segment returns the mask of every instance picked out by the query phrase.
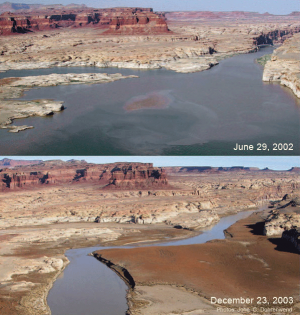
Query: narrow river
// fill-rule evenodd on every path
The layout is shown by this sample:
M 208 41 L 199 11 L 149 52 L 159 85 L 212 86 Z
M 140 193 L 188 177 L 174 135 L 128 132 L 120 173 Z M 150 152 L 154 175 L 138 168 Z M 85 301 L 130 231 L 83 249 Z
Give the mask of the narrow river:
M 96 250 L 106 249 L 110 247 L 92 247 L 86 248 L 68 250 L 65 254 L 68 258 L 70 262 L 63 273 L 55 282 L 49 293 L 47 301 L 53 315 L 80 315 L 84 314 L 93 315 L 125 315 L 127 308 L 126 293 L 127 287 L 123 281 L 111 270 L 106 266 L 88 254 Z M 141 246 L 171 246 L 195 244 L 199 244 L 216 239 L 225 239 L 224 230 L 239 220 L 248 216 L 255 211 L 243 211 L 233 215 L 221 218 L 219 222 L 209 229 L 203 231 L 203 233 L 191 238 L 172 241 L 156 244 L 138 245 Z M 121 248 L 130 248 L 128 245 Z

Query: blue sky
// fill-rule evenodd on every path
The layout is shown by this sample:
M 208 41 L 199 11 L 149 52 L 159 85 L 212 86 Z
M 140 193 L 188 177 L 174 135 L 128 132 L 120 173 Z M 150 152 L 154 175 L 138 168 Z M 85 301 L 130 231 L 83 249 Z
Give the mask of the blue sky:
M 57 3 L 66 4 L 73 3 L 80 4 L 84 3 L 88 6 L 101 8 L 122 6 L 129 7 L 151 7 L 156 11 L 187 11 L 191 10 L 200 11 L 249 11 L 263 13 L 268 12 L 274 14 L 288 14 L 294 11 L 300 11 L 300 0 L 208 0 L 150 0 L 85 0 L 87 1 L 79 0 L 24 0 L 12 1 L 10 2 L 21 3 L 37 3 L 50 4 Z M 2 3 L 6 1 L 0 1 Z
M 282 157 L 278 156 L 272 157 L 266 157 L 250 156 L 246 157 L 232 156 L 214 156 L 212 157 L 208 156 L 204 157 L 190 156 L 148 156 L 93 156 L 19 156 L 2 156 L 0 159 L 7 158 L 19 160 L 47 160 L 60 159 L 66 161 L 71 159 L 82 160 L 86 160 L 87 162 L 98 163 L 129 162 L 137 162 L 152 163 L 156 166 L 203 166 L 226 167 L 236 166 L 255 167 L 263 168 L 267 167 L 274 170 L 286 170 L 295 166 L 300 167 L 300 157 Z

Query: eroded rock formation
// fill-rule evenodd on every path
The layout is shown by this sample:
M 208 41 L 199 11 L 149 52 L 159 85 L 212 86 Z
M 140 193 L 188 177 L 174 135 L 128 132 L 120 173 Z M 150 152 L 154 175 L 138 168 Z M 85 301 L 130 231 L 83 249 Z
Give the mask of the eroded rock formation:
M 164 186 L 168 187 L 168 184 L 165 172 L 162 168 L 155 168 L 152 164 L 148 163 L 149 164 L 135 165 L 128 164 L 126 165 L 118 165 L 111 170 L 111 177 L 108 184 L 105 188 L 112 189 L 145 189 L 151 187 L 163 188 Z
M 278 235 L 282 235 L 286 231 L 288 231 L 300 227 L 300 199 L 298 194 L 296 195 L 285 195 L 282 200 L 273 202 L 271 206 L 275 208 L 270 213 L 265 222 L 264 230 L 264 234 L 268 236 Z
M 221 60 L 235 54 L 254 52 L 259 44 L 281 42 L 286 38 L 299 31 L 300 25 L 298 15 L 280 16 L 231 12 L 218 13 L 220 18 L 213 19 L 214 12 L 204 14 L 200 12 L 193 12 L 194 18 L 182 18 L 189 12 L 166 13 L 167 22 L 162 14 L 155 14 L 149 9 L 131 9 L 127 8 L 109 9 L 54 9 L 44 8 L 45 13 L 37 16 L 41 18 L 41 27 L 45 27 L 44 32 L 28 32 L 22 35 L 18 33 L 8 33 L 12 36 L 2 36 L 2 45 L 0 51 L 0 71 L 6 71 L 10 69 L 31 69 L 64 66 L 85 66 L 154 69 L 164 68 L 185 73 L 206 70 L 217 64 Z M 15 13 L 2 15 L 4 25 L 9 23 L 5 32 L 11 32 L 14 22 L 9 19 L 12 18 L 16 20 L 15 28 L 18 32 L 17 17 L 22 15 L 20 10 Z M 22 19 L 21 31 L 33 29 L 34 21 L 30 21 L 30 29 L 27 20 Z M 33 11 L 23 12 L 23 16 L 33 16 Z M 49 24 L 50 18 L 45 19 L 45 15 L 53 18 Z M 62 27 L 65 23 L 69 27 Z M 169 27 L 170 32 L 166 31 Z
M 102 9 L 84 8 L 52 7 L 42 7 L 35 10 L 18 10 L 14 12 L 6 12 L 0 15 L 0 34 L 5 35 L 9 35 L 15 33 L 24 33 L 57 29 L 67 27 L 79 28 L 88 26 L 106 29 L 108 34 L 146 34 L 167 33 L 168 29 L 164 14 L 155 14 L 151 8 L 120 8 Z
M 22 188 L 29 188 L 43 185 L 68 184 L 79 182 L 94 182 L 108 189 L 144 189 L 169 187 L 165 172 L 160 168 L 156 168 L 150 163 L 123 163 L 101 164 L 93 164 L 82 161 L 76 161 L 72 160 L 67 162 L 57 161 L 50 161 L 34 165 L 29 165 L 12 169 L 0 169 L 1 191 L 12 190 Z
M 63 101 L 57 101 L 46 99 L 42 99 L 29 101 L 19 100 L 9 100 L 12 98 L 17 98 L 22 96 L 23 92 L 37 86 L 51 86 L 75 84 L 82 84 L 87 83 L 92 84 L 113 82 L 117 80 L 128 78 L 133 78 L 138 77 L 133 75 L 126 76 L 116 73 L 116 74 L 94 73 L 84 73 L 78 74 L 71 73 L 67 74 L 53 74 L 37 76 L 30 76 L 18 78 L 13 77 L 9 78 L 0 79 L 0 108 L 1 112 L 0 123 L 0 128 L 7 129 L 11 132 L 17 132 L 33 128 L 33 126 L 26 126 L 28 125 L 19 126 L 11 125 L 14 120 L 34 116 L 49 116 L 64 109 Z
M 263 81 L 270 82 L 278 82 L 282 85 L 289 87 L 298 98 L 300 98 L 300 34 L 295 34 L 293 37 L 285 41 L 283 45 L 275 50 L 271 56 L 271 60 L 266 63 L 263 74 Z

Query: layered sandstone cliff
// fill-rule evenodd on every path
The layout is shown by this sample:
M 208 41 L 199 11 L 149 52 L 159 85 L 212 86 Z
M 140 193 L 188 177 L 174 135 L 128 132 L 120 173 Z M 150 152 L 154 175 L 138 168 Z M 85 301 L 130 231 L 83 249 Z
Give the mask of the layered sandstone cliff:
M 153 69 L 164 68 L 185 73 L 209 69 L 225 58 L 235 54 L 252 52 L 257 50 L 257 45 L 268 43 L 279 43 L 300 30 L 299 16 L 277 16 L 257 14 L 247 14 L 240 16 L 234 12 L 222 13 L 220 18 L 200 17 L 201 12 L 194 12 L 196 17 L 192 19 L 172 18 L 172 13 L 166 13 L 168 27 L 164 15 L 152 13 L 151 10 L 122 8 L 114 9 L 83 9 L 58 11 L 54 8 L 50 13 L 41 15 L 41 20 L 47 16 L 54 16 L 49 25 L 49 17 L 44 21 L 46 29 L 41 32 L 29 32 L 25 34 L 13 33 L 9 36 L 1 36 L 0 63 L 0 71 L 5 71 L 11 69 L 31 69 L 68 66 L 84 66 Z M 23 20 L 23 27 L 27 28 L 27 21 Z M 78 14 L 68 18 L 67 13 Z M 98 23 L 96 14 L 102 14 Z M 161 33 L 169 27 L 170 32 Z M 175 13 L 182 16 L 187 13 Z M 65 23 L 70 27 L 61 27 Z M 17 10 L 17 16 L 22 14 Z M 28 17 L 33 14 L 28 12 Z M 6 14 L 6 19 L 11 16 Z M 115 12 L 111 10 L 120 10 Z
M 168 33 L 168 28 L 163 14 L 155 14 L 151 8 L 118 8 L 104 9 L 82 8 L 56 8 L 42 7 L 35 10 L 20 10 L 13 12 L 6 12 L 0 15 L 0 34 L 5 35 L 10 35 L 16 33 L 24 33 L 49 30 L 68 27 L 78 28 L 85 27 L 93 27 L 107 29 L 107 33 L 112 34 L 145 34 Z
M 155 187 L 159 188 L 168 187 L 168 183 L 166 175 L 164 170 L 160 168 L 155 168 L 152 164 L 148 164 L 144 165 L 137 165 L 133 164 L 119 165 L 115 167 L 111 170 L 111 176 L 109 180 L 109 184 L 105 188 L 109 189 L 146 189 L 150 187 L 155 188 Z
M 299 191 L 299 175 L 291 172 L 257 171 L 225 171 L 195 174 L 183 172 L 166 177 L 163 170 L 148 163 L 118 163 L 97 165 L 83 161 L 72 160 L 67 162 L 55 161 L 49 161 L 36 165 L 15 167 L 14 169 L 3 169 L 0 173 L 0 210 L 1 214 L 0 227 L 48 224 L 56 222 L 95 222 L 103 223 L 108 222 L 146 224 L 164 223 L 175 227 L 193 229 L 206 226 L 218 220 L 222 216 L 245 209 L 259 207 L 269 200 L 279 200 L 286 194 L 291 194 Z
M 94 182 L 107 189 L 148 189 L 169 187 L 165 172 L 160 168 L 156 168 L 150 163 L 123 163 L 101 164 L 93 164 L 82 161 L 71 160 L 67 162 L 57 161 L 49 161 L 33 165 L 22 166 L 11 169 L 0 169 L 1 191 L 13 190 L 23 188 L 27 188 L 38 187 L 44 185 L 49 185 L 70 184 L 78 182 Z
M 282 85 L 289 87 L 298 98 L 300 98 L 300 34 L 295 34 L 294 36 L 286 40 L 283 45 L 275 50 L 271 56 L 271 60 L 266 63 L 263 74 L 263 81 L 270 82 L 278 82 Z

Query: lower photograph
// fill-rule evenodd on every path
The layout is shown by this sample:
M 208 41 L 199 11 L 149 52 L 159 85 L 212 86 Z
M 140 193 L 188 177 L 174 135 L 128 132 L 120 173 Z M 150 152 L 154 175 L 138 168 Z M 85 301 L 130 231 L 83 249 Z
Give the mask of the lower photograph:
M 0 199 L 0 315 L 9 315 L 198 315 L 237 314 L 258 315 L 300 314 L 299 282 L 300 224 L 300 157 L 264 156 L 179 157 L 164 156 L 0 156 Z

